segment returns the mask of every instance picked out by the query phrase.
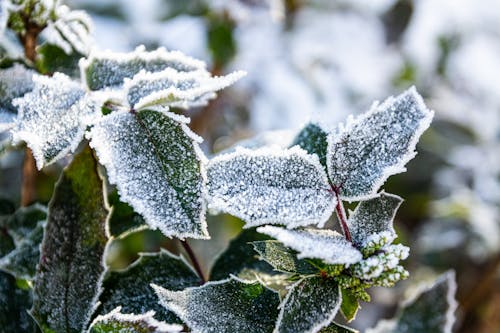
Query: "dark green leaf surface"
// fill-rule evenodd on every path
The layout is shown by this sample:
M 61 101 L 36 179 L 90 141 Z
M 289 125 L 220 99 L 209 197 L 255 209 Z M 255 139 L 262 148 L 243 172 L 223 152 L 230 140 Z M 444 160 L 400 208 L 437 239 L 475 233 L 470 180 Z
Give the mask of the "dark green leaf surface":
M 326 159 L 328 144 L 327 138 L 328 134 L 317 124 L 309 123 L 298 133 L 293 142 L 291 146 L 298 145 L 309 153 L 312 154 L 316 154 L 319 158 L 321 164 L 327 169 Z
M 356 314 L 360 307 L 357 299 L 350 291 L 346 289 L 342 289 L 342 301 L 340 310 L 347 322 L 350 322 L 355 319 Z
M 158 321 L 153 318 L 154 312 L 149 312 L 141 315 L 129 314 L 124 314 L 120 313 L 121 309 L 120 306 L 111 312 L 105 315 L 97 317 L 92 324 L 90 329 L 90 333 L 118 333 L 116 332 L 125 333 L 167 333 L 182 332 L 182 325 L 168 324 Z
M 97 312 L 104 315 L 119 306 L 123 307 L 121 313 L 126 313 L 143 314 L 150 310 L 154 310 L 156 319 L 167 322 L 179 322 L 179 320 L 174 314 L 158 304 L 158 299 L 150 285 L 152 283 L 161 286 L 170 290 L 180 290 L 190 287 L 199 285 L 200 279 L 192 269 L 187 265 L 185 261 L 172 255 L 164 250 L 158 253 L 145 253 L 141 254 L 139 259 L 125 270 L 110 272 L 103 282 L 103 292 L 100 298 L 102 304 Z
M 276 324 L 275 333 L 285 333 L 308 332 L 314 333 L 318 332 L 324 327 L 329 325 L 333 320 L 339 309 L 341 302 L 340 288 L 335 281 L 315 276 L 299 280 L 290 289 L 287 295 L 280 305 L 280 313 Z
M 111 212 L 109 222 L 109 231 L 112 236 L 117 238 L 121 235 L 134 230 L 141 229 L 147 225 L 143 218 L 133 210 L 133 208 L 129 205 L 121 201 L 117 192 L 118 191 L 113 191 L 108 197 L 108 201 L 111 208 Z
M 359 331 L 336 323 L 333 323 L 329 326 L 320 330 L 319 333 L 359 333 Z
M 251 242 L 256 252 L 259 253 L 260 257 L 271 265 L 277 270 L 283 272 L 292 273 L 307 274 L 318 273 L 318 269 L 313 266 L 304 260 L 297 259 L 297 253 L 294 251 L 286 247 L 282 243 L 273 240 L 263 241 Z
M 194 331 L 202 333 L 232 333 L 236 332 L 257 333 L 267 333 L 272 331 L 278 312 L 279 299 L 278 294 L 257 282 L 245 282 L 233 277 L 229 279 L 216 282 L 210 282 L 200 287 L 186 289 L 182 291 L 172 291 L 153 285 L 159 299 L 160 304 L 174 312 Z
M 34 285 L 34 301 L 32 313 L 45 332 L 81 332 L 87 325 L 94 308 L 96 299 L 100 292 L 100 286 L 104 269 L 103 256 L 107 240 L 105 229 L 105 223 L 108 212 L 104 201 L 102 181 L 97 171 L 97 163 L 88 145 L 82 152 L 75 156 L 72 162 L 63 172 L 57 184 L 50 204 L 46 229 L 42 245 L 41 258 Z
M 82 55 L 77 52 L 74 52 L 68 55 L 64 50 L 53 44 L 45 43 L 37 48 L 37 60 L 36 64 L 39 71 L 44 74 L 51 74 L 56 72 L 60 72 L 74 78 L 79 77 L 80 73 L 78 66 L 78 62 Z

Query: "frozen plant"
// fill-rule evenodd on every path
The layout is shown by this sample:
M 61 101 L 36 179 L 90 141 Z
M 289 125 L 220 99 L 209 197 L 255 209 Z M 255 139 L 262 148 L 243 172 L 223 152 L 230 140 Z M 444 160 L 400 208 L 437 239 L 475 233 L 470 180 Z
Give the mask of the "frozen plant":
M 392 286 L 409 275 L 400 262 L 409 256 L 409 247 L 395 243 L 394 216 L 403 199 L 380 189 L 389 176 L 405 171 L 405 164 L 414 157 L 417 141 L 433 117 L 414 87 L 373 107 L 367 112 L 329 131 L 320 124 L 308 124 L 294 139 L 289 148 L 265 147 L 254 149 L 242 148 L 208 159 L 198 145 L 203 140 L 188 128 L 189 120 L 179 110 L 207 104 L 219 92 L 245 75 L 239 71 L 223 76 L 213 76 L 201 61 L 163 48 L 148 52 L 143 46 L 130 53 L 100 52 L 84 47 L 88 41 L 81 27 L 66 22 L 87 22 L 56 1 L 25 1 L 10 1 L 0 12 L 9 29 L 18 35 L 27 58 L 0 70 L 0 93 L 2 125 L 14 145 L 26 145 L 38 169 L 70 159 L 59 178 L 47 209 L 39 204 L 17 208 L 5 200 L 0 206 L 1 247 L 0 324 L 8 332 L 179 332 L 187 329 L 192 332 L 353 332 L 334 321 L 339 311 L 348 322 L 355 318 L 361 300 L 368 301 L 370 286 Z M 119 204 L 109 207 L 107 183 L 117 188 L 120 199 L 137 215 L 141 228 L 158 229 L 167 237 L 180 239 L 192 263 L 167 251 L 140 254 L 138 259 L 122 271 L 111 270 L 105 263 L 113 240 L 122 237 L 113 223 Z M 186 239 L 208 239 L 206 209 L 232 214 L 246 222 L 246 229 L 216 261 L 208 282 Z M 47 37 L 43 57 L 37 54 L 36 43 L 48 29 L 56 29 L 65 42 Z M 335 210 L 343 234 L 324 227 Z M 71 50 L 84 54 L 74 71 Z M 343 201 L 359 202 L 347 217 Z M 63 65 L 51 63 L 55 52 L 66 60 Z M 118 228 L 123 236 L 138 225 Z M 441 331 L 448 332 L 451 325 L 445 324 Z M 29 183 L 24 183 L 23 190 L 29 190 Z M 450 292 L 443 303 L 450 303 Z M 29 172 L 29 158 L 24 165 Z M 64 73 L 48 69 L 61 68 Z

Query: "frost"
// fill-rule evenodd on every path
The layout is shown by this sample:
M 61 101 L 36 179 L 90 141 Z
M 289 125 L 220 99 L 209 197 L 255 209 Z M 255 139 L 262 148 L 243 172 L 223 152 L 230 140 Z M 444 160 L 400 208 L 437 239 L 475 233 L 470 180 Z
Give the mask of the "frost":
M 179 72 L 172 68 L 166 68 L 165 70 L 153 73 L 142 71 L 135 75 L 132 80 L 126 80 L 124 87 L 129 105 L 136 110 L 158 104 L 170 106 L 186 108 L 205 105 L 208 101 L 216 96 L 215 92 L 231 85 L 246 74 L 240 71 L 232 73 L 226 76 L 216 77 L 211 77 L 207 71 L 201 71 Z
M 160 304 L 177 314 L 194 332 L 207 333 L 231 333 L 235 332 L 266 333 L 271 331 L 278 315 L 279 298 L 277 293 L 268 289 L 257 282 L 248 282 L 233 277 L 229 279 L 215 282 L 210 282 L 200 287 L 186 289 L 182 291 L 170 291 L 155 285 L 152 285 L 158 296 Z
M 354 329 L 338 324 L 334 322 L 327 327 L 320 330 L 319 333 L 360 333 L 360 332 Z
M 350 118 L 345 126 L 339 129 L 339 133 L 331 134 L 328 139 L 327 165 L 330 178 L 333 183 L 340 191 L 341 198 L 350 201 L 357 201 L 374 197 L 378 189 L 390 175 L 405 172 L 405 164 L 416 155 L 415 148 L 420 135 L 428 128 L 433 116 L 433 111 L 428 110 L 419 94 L 413 87 L 395 98 L 391 97 L 381 104 L 375 104 L 371 110 L 355 119 Z
M 297 259 L 296 253 L 277 241 L 270 240 L 268 241 L 258 241 L 252 242 L 254 249 L 260 256 L 261 260 L 264 260 L 274 267 L 278 271 L 289 273 L 298 273 L 303 275 L 317 273 L 318 269 L 305 261 Z
M 265 224 L 284 224 L 290 228 L 313 224 L 323 225 L 332 213 L 336 203 L 334 196 L 330 191 L 326 175 L 317 157 L 313 155 L 309 155 L 297 146 L 287 150 L 281 150 L 275 147 L 258 149 L 254 151 L 242 148 L 238 149 L 233 153 L 217 156 L 210 161 L 207 170 L 208 178 L 209 208 L 229 213 L 244 220 L 247 227 Z
M 32 77 L 35 72 L 19 64 L 16 64 L 9 68 L 0 70 L 0 132 L 12 127 L 16 118 L 17 112 L 17 108 L 11 103 L 14 99 L 22 96 L 33 89 L 33 84 Z
M 315 333 L 320 331 L 324 327 L 330 324 L 339 310 L 342 299 L 339 286 L 332 280 L 314 276 L 306 278 L 300 280 L 290 287 L 287 295 L 280 305 L 280 312 L 273 333 L 293 333 L 297 332 L 310 333 Z
M 420 289 L 413 298 L 408 300 L 401 305 L 395 319 L 389 320 L 384 320 L 378 323 L 376 327 L 367 331 L 367 333 L 425 333 L 429 332 L 444 333 L 451 333 L 453 324 L 455 319 L 454 314 L 457 307 L 457 302 L 454 297 L 456 289 L 455 275 L 453 271 L 449 271 L 438 278 L 433 285 L 422 287 Z
M 231 153 L 235 151 L 240 147 L 254 150 L 265 147 L 272 146 L 276 146 L 283 149 L 290 147 L 292 143 L 296 133 L 292 130 L 276 130 L 272 131 L 268 131 L 260 133 L 250 138 L 242 140 L 237 142 L 233 145 L 219 152 L 218 154 L 226 154 Z
M 34 90 L 17 99 L 13 103 L 19 110 L 18 117 L 12 130 L 13 142 L 25 141 L 32 150 L 39 169 L 58 160 L 76 149 L 83 137 L 87 118 L 100 111 L 94 101 L 86 95 L 85 91 L 79 85 L 64 74 L 57 73 L 52 77 L 33 75 Z
M 103 183 L 97 171 L 98 165 L 89 147 L 80 152 L 63 172 L 56 186 L 49 207 L 47 224 L 41 248 L 41 258 L 34 281 L 32 314 L 44 331 L 65 332 L 80 332 L 86 328 L 95 307 L 105 269 L 103 260 L 107 239 L 105 227 L 108 212 L 103 195 Z
M 386 231 L 387 234 L 387 243 L 391 243 L 397 235 L 393 227 L 393 222 L 396 212 L 403 200 L 398 196 L 381 192 L 378 197 L 360 202 L 353 213 L 350 214 L 347 224 L 354 244 L 359 248 L 364 248 L 368 246 L 372 243 L 376 243 L 375 236 Z
M 106 314 L 120 305 L 123 313 L 128 313 L 143 314 L 154 309 L 156 319 L 167 322 L 178 322 L 179 320 L 174 314 L 158 304 L 157 298 L 154 292 L 150 287 L 151 283 L 161 286 L 170 290 L 181 290 L 185 288 L 199 285 L 200 279 L 189 265 L 182 258 L 176 257 L 164 250 L 158 253 L 141 253 L 139 259 L 124 270 L 109 272 L 103 283 L 103 291 L 100 297 L 101 305 L 98 310 L 98 314 Z
M 187 128 L 184 119 L 171 113 L 148 110 L 142 110 L 134 113 L 116 111 L 102 118 L 90 131 L 91 146 L 96 150 L 100 162 L 106 167 L 110 183 L 116 184 L 121 200 L 131 205 L 137 213 L 141 214 L 150 227 L 161 230 L 166 236 L 200 238 L 208 238 L 208 233 L 205 218 L 205 204 L 203 200 L 204 182 L 203 155 L 198 146 L 199 139 Z
M 320 162 L 326 169 L 327 167 L 326 159 L 328 144 L 328 139 L 327 141 L 328 133 L 322 129 L 320 125 L 313 123 L 308 123 L 297 135 L 292 144 L 292 145 L 297 145 L 304 149 L 310 154 L 316 154 L 319 158 Z
M 355 248 L 343 236 L 336 232 L 329 230 L 306 229 L 298 230 L 288 230 L 283 228 L 271 226 L 265 226 L 257 228 L 257 231 L 268 235 L 275 238 L 286 246 L 291 248 L 299 252 L 298 258 L 315 258 L 324 260 L 327 264 L 354 264 L 362 259 L 361 253 Z
M 380 277 L 382 273 L 395 269 L 398 265 L 400 260 L 405 260 L 409 255 L 409 248 L 400 244 L 396 244 L 394 245 L 390 245 L 383 249 L 381 253 L 373 255 L 356 263 L 352 269 L 354 276 L 364 280 L 371 280 Z M 388 280 L 393 280 L 398 281 L 404 276 L 396 276 L 397 273 L 404 274 L 402 271 L 400 272 L 392 272 L 389 274 L 395 275 L 388 278 Z
M 136 315 L 138 314 L 121 314 L 121 307 L 117 307 L 108 314 L 97 316 L 90 328 L 89 333 L 111 333 L 115 332 L 132 333 L 174 333 L 182 331 L 182 326 L 175 324 L 167 324 L 154 319 L 155 311 L 150 311 L 144 314 Z
M 125 78 L 132 78 L 142 70 L 153 73 L 157 72 L 170 68 L 180 72 L 201 71 L 206 71 L 204 63 L 176 51 L 166 51 L 163 47 L 151 52 L 146 52 L 144 46 L 140 46 L 133 52 L 129 53 L 99 52 L 93 51 L 88 58 L 80 60 L 81 76 L 90 90 L 99 90 L 105 88 L 118 88 L 123 85 Z

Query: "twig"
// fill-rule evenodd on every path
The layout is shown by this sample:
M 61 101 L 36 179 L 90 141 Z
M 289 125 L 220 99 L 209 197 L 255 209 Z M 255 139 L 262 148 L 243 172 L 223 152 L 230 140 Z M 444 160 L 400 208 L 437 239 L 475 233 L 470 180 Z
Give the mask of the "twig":
M 352 243 L 352 238 L 349 229 L 347 225 L 347 219 L 344 207 L 340 198 L 339 191 L 340 190 L 336 187 L 332 187 L 332 189 L 335 194 L 337 201 L 336 207 L 335 209 L 343 231 L 345 237 L 348 241 Z
M 191 247 L 187 242 L 186 240 L 180 240 L 180 242 L 184 248 L 188 255 L 193 265 L 201 280 L 201 284 L 203 284 L 206 282 L 206 278 L 205 278 L 202 270 L 198 260 L 197 259 Z

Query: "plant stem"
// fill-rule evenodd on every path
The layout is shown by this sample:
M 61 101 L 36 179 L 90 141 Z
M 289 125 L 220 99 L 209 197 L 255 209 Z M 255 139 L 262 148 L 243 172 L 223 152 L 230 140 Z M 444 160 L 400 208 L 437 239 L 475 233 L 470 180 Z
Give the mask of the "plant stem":
M 345 237 L 348 241 L 352 243 L 352 238 L 349 229 L 347 225 L 347 219 L 344 207 L 340 198 L 339 191 L 339 189 L 334 187 L 333 190 L 335 194 L 337 200 L 337 204 L 335 209 L 341 226 Z
M 205 278 L 202 270 L 198 260 L 197 259 L 191 247 L 187 242 L 186 240 L 180 240 L 180 241 L 188 255 L 193 265 L 201 280 L 201 284 L 203 284 L 206 282 L 206 278 Z

